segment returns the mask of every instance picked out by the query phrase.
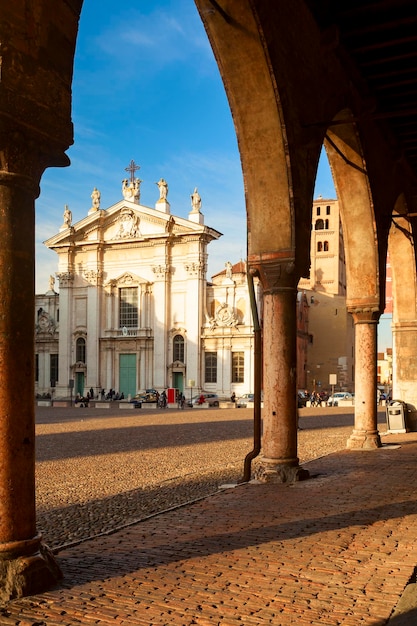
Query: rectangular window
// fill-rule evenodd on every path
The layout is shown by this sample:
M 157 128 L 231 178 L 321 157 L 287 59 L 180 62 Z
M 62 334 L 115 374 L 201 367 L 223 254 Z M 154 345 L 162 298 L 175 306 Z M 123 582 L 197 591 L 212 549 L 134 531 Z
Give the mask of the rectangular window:
M 134 328 L 138 327 L 138 287 L 131 287 L 127 288 L 119 288 L 119 327 Z
M 244 352 L 232 352 L 232 383 L 244 383 Z
M 39 380 L 39 354 L 35 354 L 35 382 L 38 382 Z
M 326 215 L 330 215 L 330 206 L 328 206 L 330 205 L 326 206 Z
M 316 209 L 316 215 L 319 216 L 320 216 L 320 209 L 319 205 Z
M 217 383 L 217 352 L 205 352 L 205 383 Z
M 56 382 L 59 380 L 58 375 L 58 354 L 50 354 L 50 378 L 51 386 L 55 386 Z

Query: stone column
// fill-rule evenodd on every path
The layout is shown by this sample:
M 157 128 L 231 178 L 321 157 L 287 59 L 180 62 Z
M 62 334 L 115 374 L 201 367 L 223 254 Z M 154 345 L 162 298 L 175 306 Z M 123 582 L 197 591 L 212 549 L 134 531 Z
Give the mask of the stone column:
M 362 310 L 355 309 L 350 311 L 353 315 L 355 326 L 355 423 L 353 432 L 347 442 L 347 449 L 374 449 L 382 446 L 377 427 L 377 399 L 376 395 L 377 381 L 377 326 L 379 319 L 379 311 L 376 307 Z
M 297 404 L 296 347 L 297 325 L 296 306 L 297 282 L 293 260 L 270 255 L 267 259 L 263 258 L 256 263 L 251 262 L 251 267 L 257 269 L 263 288 L 263 387 L 264 393 L 262 457 L 261 465 L 256 478 L 266 482 L 293 482 L 308 478 L 309 472 L 300 467 L 297 455 Z
M 34 351 L 34 271 L 35 265 L 34 242 L 34 228 L 35 224 L 34 203 L 39 193 L 40 175 L 21 173 L 24 167 L 16 167 L 17 160 L 21 163 L 25 158 L 25 145 L 11 148 L 12 158 L 4 150 L 0 173 L 0 332 L 0 370 L 1 374 L 0 399 L 0 601 L 44 590 L 56 582 L 61 574 L 50 551 L 44 546 L 36 529 L 35 489 Z M 24 162 L 25 171 L 30 171 L 31 163 Z M 37 168 L 32 163 L 32 170 Z

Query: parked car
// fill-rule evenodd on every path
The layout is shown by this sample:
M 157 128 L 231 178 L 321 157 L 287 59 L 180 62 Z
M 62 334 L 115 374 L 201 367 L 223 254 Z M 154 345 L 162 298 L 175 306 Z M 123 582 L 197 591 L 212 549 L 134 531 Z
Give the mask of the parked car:
M 158 394 L 157 390 L 153 389 L 146 389 L 146 390 L 138 393 L 132 400 L 133 401 L 146 403 L 147 402 L 156 402 L 157 400 Z
M 239 408 L 246 408 L 248 403 L 253 403 L 254 401 L 254 394 L 252 393 L 246 393 L 248 394 L 244 394 L 236 400 L 236 407 Z
M 336 392 L 327 399 L 328 406 L 338 406 L 339 402 L 342 401 L 347 400 L 351 400 L 353 403 L 354 396 L 352 393 L 346 392 Z
M 204 403 L 208 403 L 210 407 L 211 406 L 218 407 L 219 405 L 219 398 L 217 394 L 211 393 L 202 392 L 191 399 L 186 404 L 191 407 L 201 404 L 201 396 L 205 397 L 204 398 Z

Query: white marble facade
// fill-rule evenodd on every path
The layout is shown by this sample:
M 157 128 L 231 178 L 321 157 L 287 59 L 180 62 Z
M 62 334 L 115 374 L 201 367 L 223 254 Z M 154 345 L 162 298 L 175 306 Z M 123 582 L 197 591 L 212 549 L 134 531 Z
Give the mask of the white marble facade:
M 123 200 L 104 210 L 100 208 L 100 193 L 95 187 L 92 194 L 93 204 L 85 218 L 73 224 L 67 206 L 65 220 L 58 233 L 44 243 L 59 255 L 56 276 L 59 295 L 52 276 L 47 294 L 36 296 L 36 345 L 37 373 L 36 388 L 38 395 L 51 392 L 56 399 L 85 393 L 92 388 L 96 396 L 113 389 L 127 397 L 147 388 L 176 388 L 188 395 L 200 390 L 213 391 L 226 398 L 234 391 L 238 395 L 253 391 L 253 331 L 244 263 L 226 263 L 225 268 L 208 284 L 206 278 L 208 244 L 222 235 L 218 231 L 205 225 L 197 188 L 192 195 L 188 219 L 172 214 L 168 198 L 168 185 L 163 178 L 157 183 L 160 197 L 152 208 L 139 204 L 141 180 L 132 177 L 130 183 L 125 179 L 122 184 Z

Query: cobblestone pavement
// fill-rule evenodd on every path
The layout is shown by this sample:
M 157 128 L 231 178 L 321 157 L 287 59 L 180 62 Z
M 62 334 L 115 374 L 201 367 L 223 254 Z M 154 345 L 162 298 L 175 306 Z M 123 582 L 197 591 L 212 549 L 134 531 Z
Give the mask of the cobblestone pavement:
M 243 474 L 243 460 L 253 445 L 253 411 L 249 409 L 195 409 L 155 411 L 102 410 L 98 415 L 95 409 L 37 408 L 37 464 L 36 468 L 38 529 L 51 549 L 121 527 L 152 514 L 215 492 L 220 484 L 238 482 Z M 301 463 L 344 447 L 353 427 L 353 411 L 334 407 L 323 412 L 317 408 L 300 410 L 299 454 Z M 380 428 L 384 428 L 384 415 L 382 411 Z
M 57 558 L 65 575 L 62 583 L 50 592 L 12 602 L 0 613 L 0 626 L 45 626 L 87 624 L 127 626 L 161 624 L 192 625 L 310 624 L 383 626 L 389 618 L 392 626 L 417 624 L 417 613 L 412 603 L 392 614 L 417 564 L 415 537 L 417 525 L 416 479 L 417 433 L 384 436 L 382 449 L 363 452 L 345 451 L 346 438 L 352 430 L 353 416 L 336 409 L 307 409 L 301 412 L 300 457 L 313 478 L 294 485 L 248 484 L 220 491 L 200 500 L 132 524 L 116 532 L 58 550 Z M 153 498 L 168 486 L 169 501 L 159 499 L 155 511 L 211 492 L 219 480 L 241 477 L 243 455 L 251 448 L 250 410 L 202 411 L 192 409 L 182 413 L 97 417 L 79 413 L 77 419 L 38 415 L 38 505 L 47 544 L 61 545 L 112 527 L 107 517 L 128 521 L 149 514 L 153 509 L 136 510 L 134 505 Z M 85 508 L 93 514 L 81 522 L 70 522 L 55 535 L 55 520 L 75 518 Z M 380 432 L 385 431 L 384 416 L 381 412 Z M 184 492 L 173 487 L 189 482 Z M 198 467 L 206 472 L 201 479 Z

